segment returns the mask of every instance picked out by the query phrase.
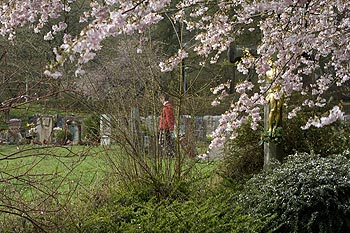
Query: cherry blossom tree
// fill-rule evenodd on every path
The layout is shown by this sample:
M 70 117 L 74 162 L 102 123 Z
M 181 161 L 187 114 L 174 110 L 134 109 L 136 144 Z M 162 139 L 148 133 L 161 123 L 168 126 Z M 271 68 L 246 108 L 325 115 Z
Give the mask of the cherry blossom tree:
M 227 138 L 235 138 L 235 131 L 243 122 L 250 121 L 253 129 L 257 128 L 257 124 L 261 119 L 261 109 L 266 103 L 266 94 L 268 90 L 279 86 L 277 96 L 284 96 L 288 105 L 288 98 L 297 92 L 305 97 L 296 108 L 289 111 L 287 116 L 291 118 L 304 109 L 325 107 L 326 101 L 324 95 L 331 87 L 344 85 L 349 79 L 350 38 L 349 34 L 350 19 L 349 14 L 350 2 L 345 0 L 226 0 L 212 1 L 184 0 L 173 3 L 168 0 L 131 1 L 127 0 L 90 1 L 90 8 L 81 15 L 80 20 L 82 27 L 80 34 L 75 35 L 64 33 L 62 45 L 53 50 L 56 56 L 56 61 L 48 66 L 44 74 L 57 79 L 62 75 L 60 71 L 64 62 L 73 62 L 76 66 L 76 75 L 83 73 L 83 65 L 95 57 L 96 53 L 102 49 L 101 41 L 109 37 L 116 37 L 123 34 L 141 33 L 164 18 L 164 12 L 171 12 L 172 20 L 186 25 L 186 29 L 196 33 L 195 44 L 189 48 L 180 46 L 176 54 L 160 64 L 162 71 L 170 71 L 186 57 L 190 49 L 203 57 L 202 65 L 217 62 L 221 54 L 242 36 L 259 30 L 262 34 L 255 58 L 248 55 L 237 65 L 239 72 L 246 73 L 248 69 L 254 69 L 258 77 L 258 82 L 244 81 L 235 85 L 235 90 L 240 96 L 223 115 L 220 125 L 213 134 L 214 138 L 211 146 L 221 145 Z M 72 4 L 79 4 L 79 0 L 3 0 L 0 6 L 1 25 L 0 33 L 13 41 L 16 36 L 16 27 L 31 26 L 35 32 L 40 32 L 51 19 L 58 21 L 44 37 L 45 40 L 51 40 L 67 27 L 63 15 L 70 11 Z M 326 116 L 310 118 L 305 124 L 304 129 L 312 126 L 319 127 L 329 124 L 344 116 L 340 106 L 334 106 Z M 228 84 L 224 84 L 213 90 L 220 95 L 215 103 L 226 96 Z M 265 74 L 270 70 L 272 65 L 276 70 L 272 81 L 268 85 L 265 81 Z

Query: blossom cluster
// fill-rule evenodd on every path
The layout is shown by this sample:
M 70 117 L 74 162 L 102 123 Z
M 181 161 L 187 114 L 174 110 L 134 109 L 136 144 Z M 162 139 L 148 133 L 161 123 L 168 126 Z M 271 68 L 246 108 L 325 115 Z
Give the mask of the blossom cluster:
M 257 122 L 261 119 L 260 110 L 266 102 L 265 97 L 268 91 L 278 89 L 278 96 L 284 95 L 286 100 L 294 94 L 299 92 L 303 97 L 298 106 L 288 113 L 290 117 L 295 117 L 297 113 L 306 108 L 323 107 L 327 105 L 324 95 L 333 85 L 340 86 L 349 82 L 350 64 L 350 1 L 344 0 L 252 0 L 220 1 L 179 0 L 174 10 L 170 0 L 155 0 L 143 1 L 121 0 L 91 1 L 89 9 L 79 17 L 83 26 L 79 35 L 74 36 L 66 33 L 67 24 L 60 18 L 63 13 L 69 13 L 76 0 L 3 0 L 0 5 L 0 34 L 6 36 L 11 40 L 15 38 L 16 28 L 31 25 L 35 32 L 40 32 L 51 19 L 55 19 L 55 24 L 43 39 L 49 40 L 61 35 L 64 43 L 54 50 L 56 63 L 48 66 L 45 72 L 49 77 L 57 78 L 64 74 L 58 70 L 61 65 L 68 61 L 77 63 L 77 75 L 84 73 L 83 65 L 95 57 L 97 53 L 102 47 L 101 42 L 109 37 L 116 37 L 123 34 L 130 35 L 136 33 L 141 33 L 164 18 L 163 12 L 170 10 L 174 13 L 171 20 L 184 24 L 186 29 L 195 33 L 193 45 L 178 50 L 176 54 L 160 64 L 161 70 L 165 72 L 173 69 L 180 64 L 182 60 L 188 57 L 189 48 L 212 63 L 217 62 L 221 54 L 229 48 L 230 44 L 237 41 L 243 33 L 259 30 L 262 36 L 258 46 L 256 58 L 245 56 L 237 66 L 238 71 L 246 75 L 253 68 L 258 77 L 258 82 L 244 81 L 236 85 L 234 90 L 239 97 L 223 115 L 219 127 L 213 134 L 213 146 L 222 144 L 227 137 L 234 138 L 236 134 L 235 129 L 248 120 L 250 120 L 252 128 L 257 129 Z M 320 127 L 343 117 L 340 107 L 335 106 L 330 112 L 328 117 L 313 117 L 305 124 L 305 129 L 311 126 Z M 220 96 L 212 103 L 217 104 L 228 94 L 224 83 L 223 88 L 219 87 L 213 91 Z M 266 73 L 271 69 L 271 65 L 277 69 L 270 83 L 266 84 Z
M 184 50 L 183 49 L 179 49 L 177 53 L 173 56 L 169 58 L 165 61 L 160 63 L 159 66 L 160 67 L 162 72 L 168 72 L 174 69 L 174 67 L 177 67 L 183 60 L 184 59 L 188 57 L 188 53 Z
M 329 115 L 320 117 L 320 118 L 316 116 L 314 118 L 310 118 L 306 124 L 306 125 L 301 128 L 306 129 L 307 129 L 311 127 L 312 126 L 319 128 L 330 124 L 338 120 L 338 119 L 342 119 L 344 118 L 344 114 L 341 110 L 339 106 L 335 106 L 329 111 Z
M 213 100 L 211 104 L 212 106 L 216 106 L 219 105 L 224 98 L 229 96 L 228 92 L 229 92 L 231 86 L 231 82 L 229 81 L 225 83 L 223 83 L 214 88 L 211 88 L 211 92 L 215 95 L 217 95 L 217 99 L 216 97 L 215 100 Z

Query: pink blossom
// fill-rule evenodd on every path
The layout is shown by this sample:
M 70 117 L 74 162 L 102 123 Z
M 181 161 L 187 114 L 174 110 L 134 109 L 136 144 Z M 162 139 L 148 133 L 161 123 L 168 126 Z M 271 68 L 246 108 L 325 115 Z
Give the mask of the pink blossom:
M 247 81 L 243 81 L 242 83 L 237 84 L 235 88 L 237 93 L 240 93 L 241 94 L 247 91 L 251 91 L 252 90 L 254 86 L 251 82 Z
M 51 31 L 49 32 L 44 36 L 44 40 L 52 40 L 54 38 Z
M 182 60 L 188 57 L 188 53 L 184 50 L 183 49 L 179 49 L 177 53 L 172 57 L 170 57 L 167 61 L 163 62 L 162 61 L 159 65 L 161 69 L 161 71 L 166 72 L 172 71 Z
M 48 70 L 46 70 L 44 71 L 44 75 L 45 75 L 52 78 L 56 79 L 62 77 L 62 73 L 58 71 L 52 72 Z
M 253 83 L 245 82 L 237 84 L 235 88 L 237 98 L 223 116 L 223 120 L 216 131 L 213 145 L 222 143 L 227 138 L 234 138 L 238 127 L 248 119 L 252 121 L 252 128 L 256 129 L 261 118 L 259 109 L 266 103 L 265 96 L 270 89 L 279 89 L 276 93 L 277 97 L 285 96 L 285 105 L 288 106 L 288 100 L 299 93 L 305 98 L 296 99 L 298 106 L 289 112 L 289 117 L 294 117 L 305 108 L 324 108 L 328 103 L 321 97 L 333 87 L 347 84 L 350 78 L 350 30 L 350 1 L 340 0 L 300 0 L 218 1 L 184 0 L 170 6 L 171 0 L 158 0 L 142 1 L 120 0 L 90 1 L 90 8 L 80 15 L 81 23 L 77 28 L 83 28 L 75 37 L 62 33 L 67 27 L 62 14 L 69 14 L 76 0 L 3 0 L 0 4 L 0 34 L 11 40 L 16 39 L 16 30 L 20 27 L 29 26 L 37 33 L 46 28 L 53 18 L 57 23 L 43 36 L 46 41 L 62 35 L 63 43 L 53 50 L 56 58 L 56 64 L 51 65 L 44 74 L 56 78 L 62 74 L 54 69 L 59 69 L 64 62 L 74 62 L 77 67 L 77 73 L 81 72 L 81 66 L 93 59 L 102 48 L 101 44 L 106 38 L 141 33 L 161 21 L 163 13 L 169 10 L 175 11 L 172 20 L 181 22 L 186 30 L 191 30 L 194 36 L 190 46 L 178 50 L 176 54 L 158 64 L 163 72 L 170 71 L 181 64 L 182 60 L 188 57 L 190 50 L 203 57 L 201 64 L 218 62 L 233 42 L 237 42 L 244 33 L 258 29 L 261 33 L 261 39 L 258 43 L 256 58 L 245 57 L 237 65 L 238 70 L 246 76 L 251 69 L 258 75 L 258 81 Z M 340 109 L 334 107 L 327 117 L 315 116 L 306 122 L 305 128 L 312 126 L 319 127 L 329 124 L 342 117 Z M 215 102 L 229 97 L 228 90 L 229 85 L 223 84 L 211 90 L 216 96 Z M 266 84 L 266 74 L 271 68 L 269 62 L 270 58 L 274 58 L 273 64 L 278 71 L 269 85 Z
M 211 102 L 212 107 L 213 106 L 216 106 L 220 104 L 220 101 L 216 99 L 215 100 Z
M 304 130 L 309 128 L 312 126 L 319 128 L 333 123 L 339 119 L 341 120 L 344 118 L 344 114 L 339 107 L 340 106 L 335 106 L 329 111 L 329 115 L 325 117 L 322 117 L 320 118 L 316 116 L 313 118 L 309 118 L 308 122 L 301 128 L 304 129 Z

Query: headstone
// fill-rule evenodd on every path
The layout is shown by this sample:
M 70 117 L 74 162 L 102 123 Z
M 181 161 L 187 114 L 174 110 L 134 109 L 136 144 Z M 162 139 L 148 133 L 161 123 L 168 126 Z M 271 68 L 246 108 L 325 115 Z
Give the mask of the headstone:
M 37 126 L 38 139 L 41 144 L 48 144 L 52 142 L 53 126 L 53 117 L 51 116 L 39 116 L 37 119 Z
M 130 123 L 129 121 L 130 129 L 130 130 L 132 134 L 133 145 L 139 150 L 142 149 L 142 136 L 140 130 L 140 122 L 139 109 L 137 108 L 132 108 L 131 112 Z
M 187 129 L 185 128 L 188 128 L 192 120 L 190 115 L 182 115 L 180 116 L 180 120 L 178 127 L 177 125 L 175 126 L 180 128 L 179 129 L 179 134 L 180 137 L 183 136 L 187 133 Z M 175 134 L 177 134 L 177 131 L 175 128 Z M 178 135 L 176 135 L 176 136 L 177 137 Z
M 102 135 L 104 136 L 101 136 L 101 145 L 104 146 L 109 146 L 110 144 L 110 137 L 106 135 Z
M 111 143 L 111 138 L 110 140 L 111 132 L 111 121 L 110 117 L 106 114 L 102 114 L 100 118 L 100 128 L 101 142 L 100 144 L 104 146 L 109 146 Z
M 21 130 L 21 123 L 22 123 L 21 119 L 10 119 L 8 125 L 9 128 L 8 133 L 9 131 L 8 139 L 10 143 L 17 143 L 21 142 L 23 138 L 20 132 Z
M 0 144 L 8 144 L 9 142 L 9 135 L 8 131 L 3 131 L 1 132 L 0 133 Z
M 158 126 L 157 124 L 159 120 L 159 118 L 151 115 L 150 116 L 144 117 L 140 117 L 141 125 L 142 125 L 141 130 L 142 130 L 141 134 L 142 140 L 142 145 L 144 153 L 147 154 L 154 156 L 156 153 L 158 142 L 157 140 Z
M 66 126 L 67 128 L 72 135 L 72 144 L 75 145 L 79 145 L 81 142 L 81 122 L 78 117 L 74 116 L 70 116 L 66 117 L 66 122 L 65 120 Z
M 220 119 L 221 119 L 221 116 L 204 116 L 203 118 L 205 122 L 206 128 L 206 135 L 211 133 L 212 132 L 218 127 Z
M 57 119 L 56 126 L 59 128 L 63 129 L 64 125 L 63 118 L 61 116 L 57 115 Z

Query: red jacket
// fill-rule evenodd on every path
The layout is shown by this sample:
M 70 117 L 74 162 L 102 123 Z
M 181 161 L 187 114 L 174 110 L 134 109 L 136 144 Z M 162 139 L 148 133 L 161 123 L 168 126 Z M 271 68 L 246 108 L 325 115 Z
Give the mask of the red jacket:
M 172 106 L 169 102 L 165 102 L 163 107 L 162 112 L 160 116 L 159 127 L 160 130 L 169 129 L 167 130 L 173 131 L 174 129 L 174 115 Z

